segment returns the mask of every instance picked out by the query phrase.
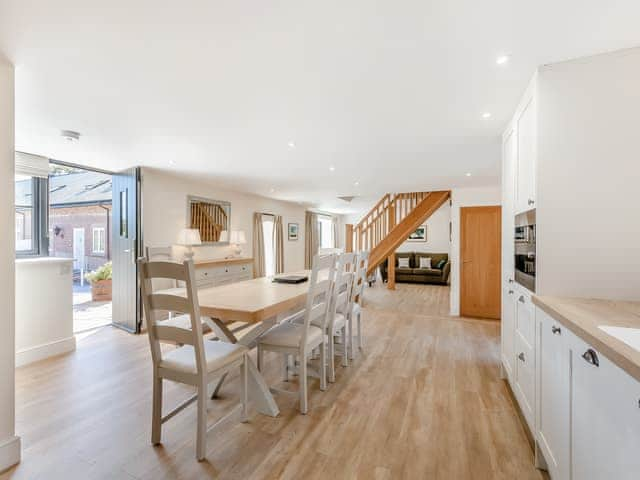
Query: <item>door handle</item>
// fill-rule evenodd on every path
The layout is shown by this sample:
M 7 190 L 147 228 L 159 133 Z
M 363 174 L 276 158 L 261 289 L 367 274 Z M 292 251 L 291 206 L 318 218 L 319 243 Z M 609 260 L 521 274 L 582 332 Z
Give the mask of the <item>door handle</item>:
M 557 335 L 561 335 L 561 328 L 556 326 L 552 326 L 552 333 Z
M 518 355 L 518 359 L 523 362 L 525 362 L 525 357 L 524 352 L 522 352 Z
M 584 360 L 593 365 L 597 367 L 599 367 L 599 361 L 597 353 L 592 349 L 590 347 L 582 356 Z

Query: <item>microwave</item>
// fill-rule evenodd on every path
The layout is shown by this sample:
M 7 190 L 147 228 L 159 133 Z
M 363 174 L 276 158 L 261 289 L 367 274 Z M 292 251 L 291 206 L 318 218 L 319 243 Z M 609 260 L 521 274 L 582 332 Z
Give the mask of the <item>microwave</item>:
M 514 280 L 519 284 L 531 291 L 535 293 L 536 259 L 536 233 L 535 210 L 520 214 L 515 217 L 514 240 L 514 246 L 515 256 L 514 261 L 515 273 Z

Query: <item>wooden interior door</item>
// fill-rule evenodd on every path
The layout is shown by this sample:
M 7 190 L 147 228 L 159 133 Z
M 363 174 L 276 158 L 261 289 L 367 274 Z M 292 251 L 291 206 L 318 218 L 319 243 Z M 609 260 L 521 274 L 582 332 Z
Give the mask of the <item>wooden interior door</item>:
M 460 256 L 461 265 L 460 294 L 460 311 L 462 316 L 495 319 L 501 319 L 501 206 L 484 206 L 482 207 L 462 207 L 460 214 L 461 235 Z

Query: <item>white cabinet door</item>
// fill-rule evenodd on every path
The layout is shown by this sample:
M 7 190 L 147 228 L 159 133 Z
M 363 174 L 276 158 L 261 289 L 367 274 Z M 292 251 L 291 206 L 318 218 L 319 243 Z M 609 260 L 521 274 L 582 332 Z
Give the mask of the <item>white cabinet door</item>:
M 502 362 L 508 378 L 509 382 L 513 382 L 515 365 L 514 365 L 516 356 L 515 351 L 515 304 L 514 297 L 515 293 L 512 286 L 507 283 L 502 293 L 502 307 L 501 328 Z
M 515 362 L 515 395 L 531 432 L 535 432 L 535 351 L 533 347 L 529 345 L 520 333 L 516 331 L 515 338 L 516 359 Z
M 517 150 L 516 213 L 518 213 L 535 208 L 536 190 L 536 158 L 537 154 L 536 103 L 535 98 L 533 95 L 530 100 L 526 105 L 518 118 L 517 125 Z
M 538 348 L 536 354 L 539 369 L 537 389 L 539 402 L 538 415 L 538 440 L 547 464 L 552 479 L 568 479 L 570 475 L 570 442 L 571 362 L 570 347 L 567 338 L 572 334 L 540 309 L 536 309 L 536 321 L 539 329 L 538 334 Z
M 640 383 L 634 379 L 584 342 L 576 337 L 573 341 L 572 362 L 572 478 L 576 480 L 633 480 L 640 479 Z
M 516 329 L 523 337 L 530 348 L 533 348 L 535 344 L 535 308 L 532 302 L 530 293 L 520 286 L 516 286 L 514 295 L 517 298 L 516 303 L 516 321 L 515 323 Z

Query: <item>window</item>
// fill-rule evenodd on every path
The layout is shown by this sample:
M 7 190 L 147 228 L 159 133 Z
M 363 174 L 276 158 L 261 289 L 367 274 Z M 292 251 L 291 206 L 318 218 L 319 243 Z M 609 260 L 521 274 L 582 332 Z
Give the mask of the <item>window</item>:
M 23 174 L 15 174 L 15 247 L 17 256 L 41 255 L 47 253 L 47 235 L 48 231 L 47 222 L 47 179 Z
M 105 245 L 106 241 L 105 232 L 105 228 L 101 227 L 94 227 L 92 231 L 92 249 L 93 253 L 98 254 L 105 254 Z
M 274 217 L 271 215 L 263 215 L 262 218 L 265 259 L 265 276 L 270 277 L 275 275 L 275 254 L 274 231 Z
M 333 228 L 333 219 L 328 216 L 318 216 L 319 230 L 319 240 L 320 238 L 319 247 L 322 248 L 335 248 L 335 244 Z

